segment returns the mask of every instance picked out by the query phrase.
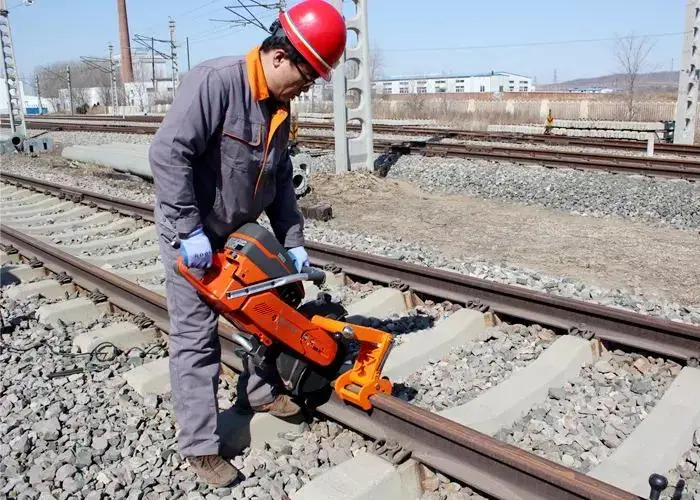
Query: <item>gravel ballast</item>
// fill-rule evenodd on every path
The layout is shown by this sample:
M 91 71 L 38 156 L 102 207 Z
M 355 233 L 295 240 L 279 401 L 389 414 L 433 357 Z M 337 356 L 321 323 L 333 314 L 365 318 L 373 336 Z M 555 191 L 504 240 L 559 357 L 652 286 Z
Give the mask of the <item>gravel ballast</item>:
M 177 451 L 175 421 L 169 395 L 141 397 L 126 384 L 122 376 L 129 368 L 168 354 L 162 339 L 142 350 L 135 350 L 102 363 L 60 354 L 71 352 L 72 337 L 82 332 L 128 318 L 107 315 L 90 324 L 72 323 L 53 328 L 40 325 L 35 318 L 37 307 L 52 302 L 37 296 L 21 301 L 8 300 L 3 294 L 0 303 L 5 329 L 0 357 L 0 374 L 3 393 L 0 409 L 0 494 L 12 498 L 140 498 L 275 499 L 292 494 L 321 473 L 372 447 L 371 442 L 335 423 L 317 419 L 300 425 L 297 431 L 283 434 L 262 449 L 245 450 L 232 461 L 246 479 L 232 487 L 213 489 L 199 482 Z M 482 498 L 467 488 L 431 471 L 425 471 L 426 500 Z M 222 409 L 230 407 L 236 396 L 236 378 L 221 377 L 218 396 Z M 53 376 L 60 370 L 85 368 L 83 372 L 62 376 Z
M 436 412 L 465 404 L 483 392 L 499 384 L 536 359 L 555 339 L 554 333 L 537 325 L 527 326 L 502 324 L 486 330 L 486 340 L 473 341 L 451 349 L 449 354 L 438 360 L 432 360 L 415 372 L 404 379 L 396 380 L 394 395 L 416 405 Z
M 550 388 L 547 399 L 542 403 L 534 406 L 527 415 L 509 428 L 501 429 L 494 437 L 585 473 L 611 454 L 652 410 L 680 370 L 682 366 L 661 358 L 645 357 L 616 350 L 612 352 L 606 352 L 593 364 L 582 367 L 579 376 L 560 387 Z
M 402 260 L 411 263 L 442 269 L 497 282 L 519 286 L 558 296 L 577 299 L 632 311 L 651 316 L 700 325 L 700 307 L 678 304 L 661 297 L 650 297 L 627 290 L 599 288 L 568 277 L 549 276 L 535 270 L 507 265 L 497 261 L 491 261 L 466 255 L 457 260 L 445 258 L 439 250 L 416 245 L 408 241 L 396 241 L 369 234 L 351 233 L 331 228 L 321 222 L 307 219 L 305 223 L 305 236 L 311 241 L 339 246 L 344 248 Z M 145 181 L 125 176 L 113 178 L 109 169 L 92 166 L 75 168 L 69 167 L 53 168 L 37 161 L 29 172 L 24 158 L 10 156 L 3 166 L 3 170 L 22 175 L 30 175 L 55 183 L 74 186 L 93 191 L 146 203 L 153 203 L 153 186 Z M 324 160 L 328 169 L 331 164 L 331 156 L 325 155 L 313 161 Z M 267 224 L 264 214 L 260 223 Z M 670 196 L 669 203 L 676 199 Z

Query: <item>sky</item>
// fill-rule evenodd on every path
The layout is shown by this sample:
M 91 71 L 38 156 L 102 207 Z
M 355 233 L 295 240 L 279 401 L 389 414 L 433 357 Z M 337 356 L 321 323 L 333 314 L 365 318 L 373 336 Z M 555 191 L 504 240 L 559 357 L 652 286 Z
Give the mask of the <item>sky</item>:
M 535 83 L 552 83 L 555 70 L 558 82 L 619 72 L 614 53 L 615 36 L 648 35 L 653 45 L 647 61 L 647 69 L 659 71 L 679 69 L 686 0 L 480 0 L 403 0 L 367 0 L 370 47 L 379 53 L 381 74 L 388 77 L 434 74 L 463 74 L 504 71 L 535 77 Z M 115 45 L 115 54 L 119 53 L 117 0 L 34 0 L 28 7 L 20 0 L 7 0 L 17 62 L 24 82 L 31 82 L 35 67 L 60 61 L 79 60 L 81 56 L 107 57 L 109 42 Z M 216 20 L 235 20 L 236 16 L 224 8 L 237 4 L 238 0 L 127 0 L 128 21 L 133 46 L 139 46 L 133 39 L 135 35 L 168 39 L 168 18 L 175 19 L 180 69 L 187 70 L 186 38 L 189 38 L 191 66 L 209 58 L 230 54 L 244 54 L 251 46 L 260 42 L 266 33 L 252 25 L 242 27 Z M 268 26 L 275 19 L 275 11 L 257 8 L 252 11 Z M 354 2 L 344 0 L 344 13 L 350 18 L 354 13 Z M 299 0 L 287 0 L 288 8 Z M 258 0 L 273 3 L 277 0 Z

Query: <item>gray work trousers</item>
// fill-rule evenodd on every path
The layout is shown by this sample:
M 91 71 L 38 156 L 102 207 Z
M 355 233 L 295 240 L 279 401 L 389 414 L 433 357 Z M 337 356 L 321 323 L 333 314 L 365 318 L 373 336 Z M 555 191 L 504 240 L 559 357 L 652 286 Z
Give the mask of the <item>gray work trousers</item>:
M 176 234 L 172 226 L 156 208 L 156 225 L 162 263 L 165 269 L 167 302 L 170 326 L 169 345 L 169 363 L 172 399 L 179 428 L 178 443 L 181 455 L 187 457 L 220 453 L 220 440 L 217 430 L 218 403 L 217 395 L 221 356 L 221 347 L 218 336 L 218 314 L 206 304 L 192 286 L 174 270 L 179 251 L 170 245 Z M 237 395 L 239 406 L 244 399 L 243 407 L 261 405 L 272 401 L 276 394 L 276 384 L 268 382 L 273 380 L 274 370 L 269 367 L 264 370 L 249 363 L 244 363 L 245 371 L 239 379 Z

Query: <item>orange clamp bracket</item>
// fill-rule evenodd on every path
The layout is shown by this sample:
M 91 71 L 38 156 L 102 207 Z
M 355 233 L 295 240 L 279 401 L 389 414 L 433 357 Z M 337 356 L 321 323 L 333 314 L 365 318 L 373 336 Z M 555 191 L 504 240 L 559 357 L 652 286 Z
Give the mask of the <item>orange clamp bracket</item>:
M 380 392 L 390 394 L 392 389 L 392 383 L 385 377 L 381 377 L 381 371 L 388 355 L 393 342 L 393 335 L 376 329 L 334 320 L 320 316 L 313 316 L 312 323 L 332 333 L 339 333 L 346 338 L 358 341 L 359 345 L 359 351 L 352 369 L 340 375 L 335 381 L 334 388 L 340 398 L 356 405 L 365 410 L 370 410 L 372 406 L 369 398 L 373 395 Z

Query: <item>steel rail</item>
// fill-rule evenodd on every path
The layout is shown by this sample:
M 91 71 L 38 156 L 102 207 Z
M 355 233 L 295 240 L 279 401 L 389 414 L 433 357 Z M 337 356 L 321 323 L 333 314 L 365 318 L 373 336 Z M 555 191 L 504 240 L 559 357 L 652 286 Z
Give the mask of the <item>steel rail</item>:
M 633 312 L 574 299 L 555 296 L 522 287 L 504 284 L 447 271 L 422 266 L 384 257 L 356 252 L 320 243 L 308 243 L 308 250 L 314 264 L 324 266 L 339 266 L 346 274 L 375 282 L 390 284 L 397 280 L 407 285 L 415 292 L 439 300 L 447 300 L 471 306 L 488 306 L 497 313 L 529 322 L 544 325 L 559 331 L 579 332 L 583 335 L 590 333 L 599 339 L 680 359 L 700 358 L 700 327 L 689 324 L 654 318 Z
M 356 252 L 320 243 L 307 242 L 306 246 L 312 264 L 320 266 L 338 266 L 348 275 L 354 278 L 388 284 L 397 281 L 405 283 L 417 294 L 438 300 L 448 300 L 472 307 L 489 307 L 496 313 L 527 322 L 539 324 L 561 332 L 575 332 L 636 349 L 640 349 L 682 360 L 700 358 L 700 327 L 689 324 L 656 318 L 633 312 L 575 299 L 560 297 L 517 286 L 504 284 L 370 254 Z M 148 221 L 154 222 L 153 206 L 126 200 L 119 200 L 86 190 L 69 188 L 69 191 L 106 209 L 112 209 L 111 203 L 117 203 L 116 208 L 124 214 L 136 213 Z M 13 183 L 32 185 L 35 189 L 60 193 L 66 191 L 64 186 L 12 174 L 2 174 Z
M 333 394 L 327 401 L 316 407 L 316 411 L 374 439 L 396 440 L 417 460 L 475 488 L 497 498 L 537 500 L 545 498 L 617 500 L 641 498 L 615 487 L 461 425 L 391 396 L 383 395 L 372 397 L 373 409 L 368 413 L 342 402 Z M 97 288 L 108 296 L 111 303 L 134 314 L 144 312 L 164 332 L 169 332 L 167 301 L 164 297 L 7 226 L 0 223 L 0 234 L 4 244 L 11 244 L 26 256 L 36 257 L 54 272 L 67 272 L 77 284 L 85 288 Z M 222 338 L 222 362 L 240 371 L 240 362 L 221 327 L 219 333 Z
M 119 213 L 133 217 L 153 221 L 153 206 L 148 204 L 135 201 L 112 197 L 78 188 L 75 188 L 16 174 L 0 173 L 0 179 L 11 185 L 20 185 L 36 191 L 55 195 L 60 198 L 101 208 L 114 213 Z
M 467 144 L 447 144 L 424 141 L 404 141 L 400 142 L 384 139 L 375 138 L 374 146 L 388 152 L 395 152 L 403 154 L 419 154 L 427 156 L 446 156 L 495 160 L 521 161 L 555 167 L 559 166 L 633 174 L 650 175 L 671 178 L 680 178 L 694 181 L 700 179 L 700 161 L 686 158 L 652 158 L 616 155 L 611 156 L 593 153 L 560 151 L 553 151 L 501 146 L 475 146 Z M 92 131 L 141 134 L 154 134 L 158 126 L 129 125 L 126 121 L 124 125 L 85 123 L 44 122 L 28 120 L 27 125 L 38 125 L 45 130 L 72 131 Z M 296 139 L 303 145 L 313 147 L 334 148 L 334 137 L 299 135 Z
M 700 162 L 696 160 L 636 157 L 615 155 L 609 156 L 599 154 L 541 150 L 521 148 L 480 146 L 434 143 L 423 141 L 404 141 L 399 143 L 385 139 L 374 139 L 375 147 L 401 154 L 419 154 L 427 156 L 474 158 L 503 161 L 522 161 L 547 166 L 576 168 L 607 171 L 631 174 L 651 175 L 672 178 L 681 178 L 694 181 L 700 179 Z M 308 147 L 332 148 L 334 144 L 332 137 L 314 136 L 305 136 L 299 135 L 298 139 L 300 143 Z
M 647 147 L 646 141 L 630 139 L 614 139 L 591 137 L 552 135 L 511 132 L 496 132 L 478 131 L 444 127 L 430 127 L 414 125 L 395 125 L 378 123 L 372 125 L 374 131 L 381 133 L 424 135 L 439 137 L 469 140 L 520 142 L 536 142 L 552 146 L 572 146 L 595 147 L 614 149 L 623 149 L 645 151 Z M 126 115 L 114 116 L 76 115 L 74 116 L 35 116 L 30 119 L 37 122 L 44 121 L 49 122 L 63 120 L 146 122 L 161 123 L 163 116 L 147 115 L 142 116 Z M 678 154 L 700 155 L 700 146 L 668 143 L 655 143 L 654 151 Z M 334 129 L 334 124 L 330 122 L 321 122 L 299 121 L 299 127 L 303 129 L 311 129 L 315 128 L 330 130 Z M 362 129 L 358 124 L 347 124 L 347 130 L 358 131 Z

